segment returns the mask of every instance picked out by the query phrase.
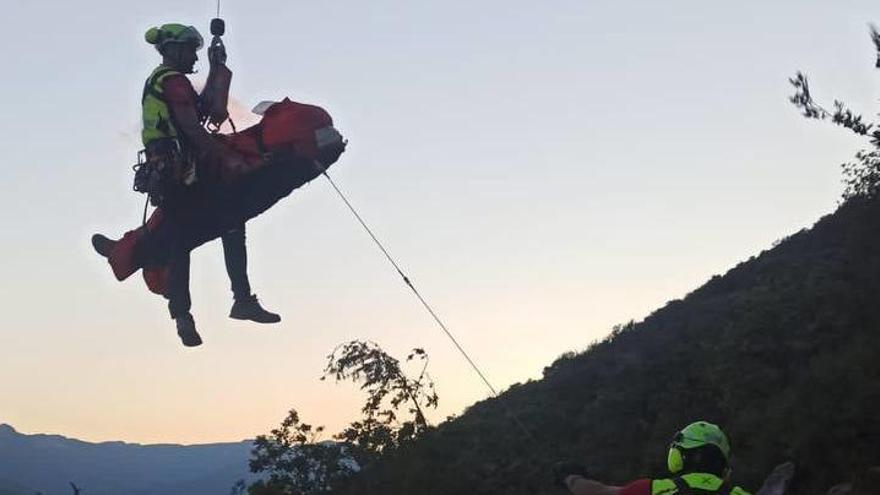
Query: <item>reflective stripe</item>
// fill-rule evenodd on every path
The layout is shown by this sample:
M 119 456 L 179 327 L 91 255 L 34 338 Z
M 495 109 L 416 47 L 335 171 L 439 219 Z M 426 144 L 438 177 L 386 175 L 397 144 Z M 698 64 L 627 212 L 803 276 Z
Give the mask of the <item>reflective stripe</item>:
M 653 480 L 651 485 L 652 491 L 652 495 L 669 495 L 674 494 L 677 490 L 675 483 L 670 479 L 662 479 L 658 480 Z
M 740 487 L 734 487 L 728 491 L 728 487 L 721 478 L 715 475 L 707 473 L 689 473 L 674 479 L 663 479 L 653 480 L 651 484 L 652 495 L 672 495 L 685 492 L 678 488 L 676 481 L 686 484 L 690 488 L 689 493 L 693 495 L 700 495 L 704 493 L 717 493 L 720 495 L 751 495 Z
M 142 115 L 143 119 L 142 140 L 145 147 L 151 142 L 156 140 L 177 137 L 178 133 L 171 119 L 169 107 L 165 102 L 163 96 L 162 82 L 166 77 L 181 74 L 165 65 L 160 65 L 153 72 L 147 80 L 145 84 L 142 96 Z
M 692 491 L 690 487 L 686 481 L 681 477 L 677 477 L 672 479 L 676 486 L 677 492 L 680 495 L 692 495 Z

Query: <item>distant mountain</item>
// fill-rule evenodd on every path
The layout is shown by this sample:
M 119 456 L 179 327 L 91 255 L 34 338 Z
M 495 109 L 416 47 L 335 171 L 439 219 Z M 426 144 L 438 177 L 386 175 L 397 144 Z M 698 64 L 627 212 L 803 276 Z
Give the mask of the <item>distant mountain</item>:
M 515 385 L 498 397 L 475 403 L 461 416 L 438 426 L 422 439 L 362 470 L 340 494 L 367 495 L 426 493 L 449 495 L 528 495 L 551 493 L 550 474 L 554 461 L 570 459 L 582 462 L 593 476 L 616 484 L 642 477 L 666 477 L 666 450 L 673 433 L 689 422 L 702 418 L 722 425 L 731 437 L 735 481 L 754 491 L 775 465 L 790 459 L 798 465 L 791 491 L 798 494 L 824 494 L 832 484 L 853 480 L 862 484 L 872 469 L 880 471 L 880 200 L 855 199 L 842 204 L 837 211 L 719 276 L 715 276 L 683 299 L 672 301 L 643 320 L 616 327 L 606 340 L 590 345 L 584 352 L 566 354 L 545 369 L 541 380 Z M 876 482 L 863 493 L 880 493 Z
M 69 482 L 75 482 L 85 495 L 226 495 L 237 479 L 252 480 L 247 463 L 252 445 L 251 441 L 186 446 L 169 444 L 145 445 L 116 442 L 90 443 L 55 435 L 28 435 L 19 433 L 10 425 L 0 424 L 0 495 L 32 495 L 38 491 L 46 495 L 66 495 L 72 493 Z

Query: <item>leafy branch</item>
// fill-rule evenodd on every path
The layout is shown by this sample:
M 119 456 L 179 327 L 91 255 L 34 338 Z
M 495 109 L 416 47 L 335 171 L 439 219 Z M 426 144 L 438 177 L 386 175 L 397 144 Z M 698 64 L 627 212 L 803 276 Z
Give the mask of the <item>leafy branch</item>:
M 804 117 L 821 120 L 830 119 L 833 123 L 849 129 L 859 135 L 867 135 L 875 125 L 871 123 L 865 123 L 862 116 L 851 111 L 839 99 L 833 102 L 834 110 L 830 111 L 814 101 L 811 94 L 807 77 L 801 72 L 797 72 L 795 77 L 788 80 L 797 92 L 788 99 L 800 109 Z M 874 131 L 873 135 L 877 145 L 880 145 L 880 131 Z
M 395 448 L 418 437 L 430 428 L 424 413 L 424 408 L 436 408 L 439 400 L 434 388 L 434 383 L 427 371 L 428 355 L 423 349 L 412 349 L 405 362 L 421 361 L 422 367 L 417 377 L 412 379 L 404 373 L 398 360 L 389 355 L 376 344 L 371 342 L 351 341 L 336 348 L 329 356 L 322 380 L 332 376 L 336 381 L 349 381 L 360 383 L 360 388 L 367 392 L 367 398 L 361 410 L 364 419 L 354 422 L 342 432 L 336 435 L 336 439 L 352 443 L 369 453 L 378 455 L 386 450 Z M 401 407 L 405 406 L 410 418 L 402 420 L 398 414 Z
M 337 381 L 351 381 L 360 384 L 360 389 L 366 391 L 367 398 L 361 410 L 363 417 L 333 437 L 336 441 L 319 441 L 325 427 L 304 423 L 296 410 L 291 410 L 278 428 L 256 438 L 249 465 L 252 472 L 264 474 L 264 478 L 248 487 L 248 495 L 317 495 L 326 493 L 338 486 L 363 467 L 417 438 L 430 429 L 424 410 L 437 407 L 439 399 L 434 389 L 434 383 L 427 371 L 429 361 L 427 353 L 422 349 L 412 349 L 405 361 L 421 364 L 421 370 L 415 379 L 404 374 L 401 363 L 372 342 L 351 341 L 336 348 L 328 357 L 328 363 L 320 380 L 332 377 Z
M 862 150 L 856 153 L 856 161 L 842 164 L 845 189 L 842 196 L 845 201 L 857 197 L 873 198 L 880 194 L 880 131 L 874 123 L 864 121 L 862 115 L 855 113 L 839 100 L 833 100 L 833 110 L 828 110 L 813 99 L 806 75 L 799 71 L 794 78 L 788 80 L 795 89 L 795 94 L 789 97 L 789 101 L 799 108 L 803 116 L 810 119 L 829 120 L 835 124 L 848 129 L 860 136 L 871 136 L 870 143 L 875 147 L 874 151 Z M 871 39 L 877 53 L 875 67 L 880 68 L 880 33 L 873 24 L 869 26 Z

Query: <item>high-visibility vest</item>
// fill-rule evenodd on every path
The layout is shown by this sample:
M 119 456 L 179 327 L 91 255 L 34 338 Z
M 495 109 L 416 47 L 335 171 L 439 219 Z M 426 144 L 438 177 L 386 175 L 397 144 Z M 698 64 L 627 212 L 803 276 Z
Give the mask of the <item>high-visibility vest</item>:
M 723 479 L 713 474 L 707 473 L 689 473 L 675 478 L 653 480 L 651 484 L 652 495 L 706 495 L 710 494 L 727 495 L 751 495 L 740 487 L 732 487 L 725 483 Z
M 142 141 L 145 147 L 151 142 L 162 139 L 178 137 L 178 132 L 172 121 L 169 107 L 164 100 L 162 82 L 167 77 L 182 74 L 164 65 L 160 65 L 153 72 L 147 80 L 144 87 L 142 99 L 142 114 L 143 118 Z

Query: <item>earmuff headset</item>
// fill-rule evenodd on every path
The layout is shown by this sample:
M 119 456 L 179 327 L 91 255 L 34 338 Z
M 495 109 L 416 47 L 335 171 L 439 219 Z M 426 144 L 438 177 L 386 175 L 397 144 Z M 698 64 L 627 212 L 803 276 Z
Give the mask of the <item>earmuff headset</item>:
M 667 465 L 668 469 L 671 474 L 676 474 L 680 472 L 684 469 L 684 460 L 683 455 L 678 444 L 682 439 L 682 433 L 678 432 L 670 444 L 667 457 Z

